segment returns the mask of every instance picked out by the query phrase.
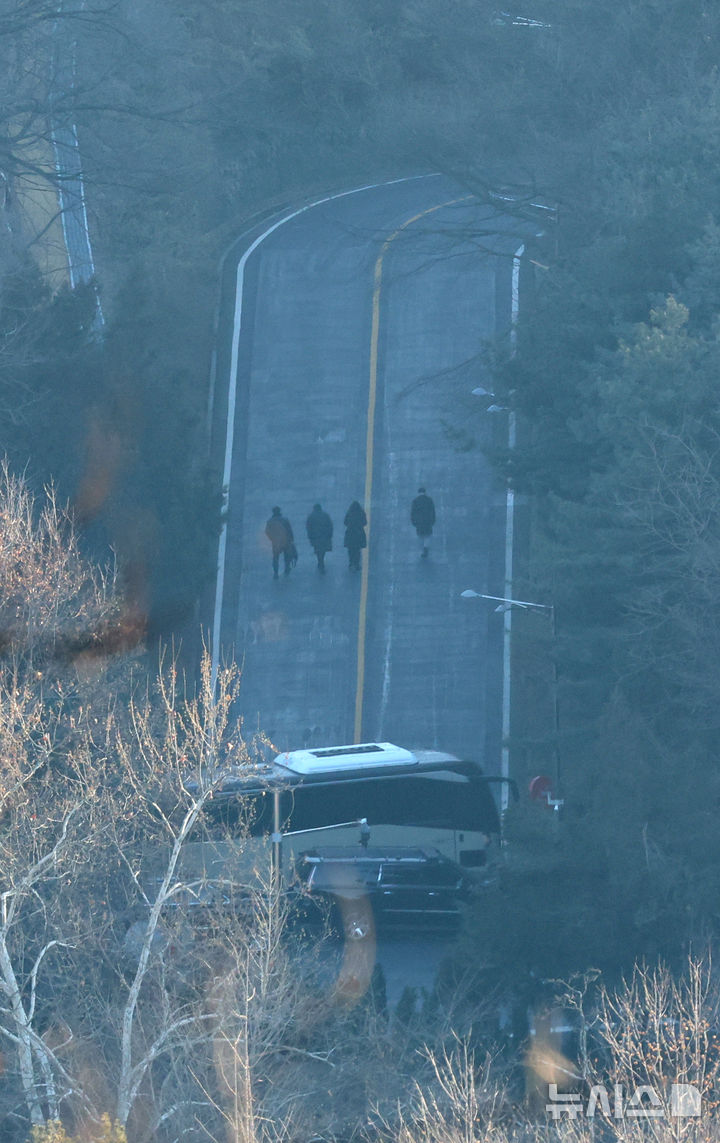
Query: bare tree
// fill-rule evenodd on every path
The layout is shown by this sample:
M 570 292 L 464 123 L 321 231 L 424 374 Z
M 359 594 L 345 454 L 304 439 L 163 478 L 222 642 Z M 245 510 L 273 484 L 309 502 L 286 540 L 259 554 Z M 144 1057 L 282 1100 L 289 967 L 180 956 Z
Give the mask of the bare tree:
M 5 461 L 0 467 L 0 651 L 15 670 L 34 671 L 36 680 L 42 681 L 46 666 L 50 666 L 49 678 L 57 678 L 60 668 L 101 646 L 102 634 L 121 622 L 123 602 L 112 570 L 104 572 L 82 556 L 71 516 L 58 502 L 51 488 L 41 501 L 33 495 L 26 481 L 14 475 Z
M 720 993 L 709 961 L 691 957 L 683 974 L 675 977 L 666 966 L 649 967 L 637 966 L 625 986 L 616 991 L 602 990 L 599 1003 L 600 1036 L 611 1061 L 610 1073 L 614 1083 L 621 1084 L 627 1096 L 645 1087 L 654 1093 L 661 1114 L 647 1119 L 632 1117 L 623 1120 L 623 1133 L 626 1138 L 646 1138 L 651 1134 L 660 1139 L 703 1139 L 707 1137 L 710 1119 L 717 1105 L 717 1086 L 720 1069 L 719 1037 Z M 674 1085 L 690 1085 L 696 1089 L 702 1101 L 701 1116 L 678 1114 L 672 1103 Z
M 507 1113 L 507 1096 L 500 1069 L 495 1067 L 493 1059 L 489 1054 L 478 1055 L 472 1050 L 469 1039 L 456 1036 L 449 1038 L 449 1044 L 437 1050 L 427 1047 L 423 1053 L 425 1066 L 422 1080 L 416 1080 L 406 1105 L 399 1104 L 394 1122 L 385 1121 L 383 1138 L 391 1138 L 399 1143 L 484 1143 L 489 1139 L 503 1138 L 503 1121 Z

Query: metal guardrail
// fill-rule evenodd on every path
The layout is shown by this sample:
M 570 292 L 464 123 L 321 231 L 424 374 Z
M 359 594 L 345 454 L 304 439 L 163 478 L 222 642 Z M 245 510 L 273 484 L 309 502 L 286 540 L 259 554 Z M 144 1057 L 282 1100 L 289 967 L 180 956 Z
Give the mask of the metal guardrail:
M 64 243 L 66 248 L 71 288 L 95 282 L 96 274 L 88 223 L 83 167 L 76 124 L 60 105 L 63 97 L 75 90 L 76 42 L 71 37 L 65 19 L 70 13 L 65 0 L 61 0 L 53 27 L 54 44 L 53 77 L 50 114 L 50 132 L 54 156 L 58 198 Z M 94 325 L 97 331 L 105 325 L 99 296 L 95 290 L 96 311 Z M 80 0 L 80 12 L 84 7 L 84 0 Z

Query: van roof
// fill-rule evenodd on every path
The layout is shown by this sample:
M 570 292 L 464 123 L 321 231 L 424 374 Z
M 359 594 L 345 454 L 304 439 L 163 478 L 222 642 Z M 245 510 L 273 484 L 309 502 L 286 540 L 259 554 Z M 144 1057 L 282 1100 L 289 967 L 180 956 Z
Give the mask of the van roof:
M 280 754 L 271 762 L 248 770 L 240 769 L 227 773 L 213 795 L 213 799 L 235 798 L 257 791 L 266 791 L 277 786 L 281 788 L 377 778 L 422 775 L 430 778 L 444 776 L 448 780 L 467 782 L 482 776 L 482 769 L 477 763 L 461 759 L 450 753 L 433 750 L 407 750 L 388 743 L 370 743 L 342 747 L 299 750 Z M 189 779 L 186 786 L 191 793 L 198 789 L 197 779 Z

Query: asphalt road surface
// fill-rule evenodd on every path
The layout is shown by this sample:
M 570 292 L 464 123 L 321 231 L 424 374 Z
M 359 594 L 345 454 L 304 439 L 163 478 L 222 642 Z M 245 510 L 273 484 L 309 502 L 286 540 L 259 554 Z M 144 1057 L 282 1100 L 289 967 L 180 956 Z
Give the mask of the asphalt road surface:
M 243 670 L 240 710 L 246 736 L 263 730 L 278 750 L 376 740 L 451 751 L 480 761 L 488 773 L 499 772 L 502 620 L 482 601 L 460 599 L 463 588 L 502 595 L 506 499 L 481 451 L 493 432 L 506 440 L 507 416 L 486 412 L 489 401 L 472 395 L 472 388 L 489 385 L 482 351 L 490 338 L 510 335 L 512 260 L 523 240 L 517 221 L 469 197 L 466 190 L 441 176 L 426 176 L 351 192 L 263 222 L 237 243 L 225 262 L 212 411 L 213 450 L 226 481 L 227 523 L 220 547 L 218 588 L 211 617 L 216 655 L 235 655 Z M 291 575 L 274 580 L 264 524 L 277 504 L 293 525 L 300 559 Z M 353 498 L 364 504 L 369 517 L 369 543 L 360 573 L 349 570 L 343 543 L 343 516 Z M 421 559 L 408 512 L 420 484 L 435 500 L 438 518 L 428 559 Z M 319 501 L 335 524 L 334 545 L 322 577 L 305 534 L 305 519 Z

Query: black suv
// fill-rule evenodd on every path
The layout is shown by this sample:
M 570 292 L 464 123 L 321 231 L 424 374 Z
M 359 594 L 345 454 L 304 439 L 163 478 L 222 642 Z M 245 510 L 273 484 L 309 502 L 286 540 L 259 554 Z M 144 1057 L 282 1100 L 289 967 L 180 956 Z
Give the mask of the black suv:
M 307 902 L 328 903 L 335 913 L 341 912 L 345 936 L 365 937 L 369 925 L 443 926 L 457 924 L 460 917 L 459 904 L 470 895 L 472 885 L 458 865 L 431 848 L 392 847 L 384 848 L 320 847 L 299 855 L 296 868 L 302 894 Z

